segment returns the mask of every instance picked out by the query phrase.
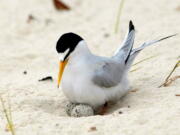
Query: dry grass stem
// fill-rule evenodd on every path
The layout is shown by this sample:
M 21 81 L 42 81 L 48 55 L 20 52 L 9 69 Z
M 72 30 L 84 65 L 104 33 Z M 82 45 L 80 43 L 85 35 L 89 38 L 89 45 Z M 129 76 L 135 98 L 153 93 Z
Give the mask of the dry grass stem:
M 162 87 L 162 86 L 166 87 L 170 85 L 171 83 L 180 78 L 180 76 L 175 76 L 169 79 L 164 83 L 160 86 L 158 87 Z
M 129 92 L 137 92 L 139 90 L 137 89 L 133 89 Z
M 151 56 L 147 58 L 141 60 L 132 65 L 133 66 L 137 65 L 143 62 L 153 58 L 159 56 L 157 55 L 153 55 L 155 56 Z
M 149 57 L 141 60 L 131 66 L 135 66 L 143 62 L 158 56 L 159 55 L 155 55 L 150 57 Z M 130 72 L 134 72 L 140 69 L 142 67 L 137 67 L 139 68 L 136 68 L 130 71 Z
M 142 67 L 137 67 L 139 68 L 136 68 L 130 71 L 130 72 L 134 72 L 140 69 Z
M 5 104 L 2 97 L 0 95 L 0 98 L 3 110 L 4 113 L 8 124 L 7 123 L 6 130 L 11 132 L 12 135 L 15 135 L 14 125 L 13 125 L 11 111 L 10 101 L 8 104 L 8 108 L 9 110 L 6 109 Z
M 169 86 L 172 82 L 179 78 L 180 78 L 180 76 L 176 76 L 172 78 L 170 78 L 173 73 L 174 72 L 176 68 L 180 66 L 180 59 L 175 65 L 174 67 L 170 73 L 165 80 L 165 81 L 161 86 L 160 84 L 159 88 L 163 86 L 165 87 Z
M 121 0 L 118 10 L 118 12 L 115 25 L 115 34 L 118 33 L 120 23 L 120 19 L 122 11 L 122 10 L 125 0 Z

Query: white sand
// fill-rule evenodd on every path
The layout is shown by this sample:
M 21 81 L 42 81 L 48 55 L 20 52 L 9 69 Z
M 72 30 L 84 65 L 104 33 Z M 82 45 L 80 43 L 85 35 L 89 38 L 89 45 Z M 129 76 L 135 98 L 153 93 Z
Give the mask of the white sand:
M 136 27 L 136 38 L 135 47 L 148 40 L 176 33 L 180 33 L 180 11 L 176 10 L 180 5 L 180 0 L 153 0 L 149 1 L 141 0 L 126 0 L 121 18 L 120 32 L 116 36 L 114 33 L 114 27 L 119 1 L 115 0 L 68 0 L 67 2 L 73 9 L 67 12 L 56 11 L 53 6 L 51 0 L 1 0 L 0 5 L 0 77 L 0 92 L 7 101 L 7 94 L 11 101 L 13 119 L 17 135 L 85 135 L 85 134 L 108 135 L 180 135 L 180 97 L 174 95 L 180 93 L 180 79 L 175 81 L 168 87 L 157 88 L 164 80 L 167 75 L 174 66 L 180 55 L 180 40 L 179 36 L 167 40 L 145 49 L 137 58 L 136 62 L 145 58 L 156 55 L 158 56 L 138 65 L 132 69 L 140 67 L 140 69 L 129 74 L 132 87 L 138 89 L 138 92 L 130 93 L 115 105 L 111 107 L 107 115 L 103 116 L 96 116 L 80 118 L 69 118 L 65 112 L 65 104 L 67 101 L 60 88 L 59 90 L 56 83 L 58 68 L 58 60 L 55 48 L 55 43 L 61 34 L 71 31 L 79 34 L 86 39 L 90 49 L 96 54 L 106 56 L 111 56 L 122 40 L 128 27 L 128 21 L 132 19 Z M 5 131 L 5 127 L 7 122 L 0 107 L 0 135 L 9 135 L 10 133 Z M 52 82 L 38 82 L 38 80 L 50 74 L 55 80 Z M 30 13 L 37 19 L 28 24 L 27 19 Z M 96 127 L 96 131 L 89 132 L 90 127 Z M 180 67 L 173 75 L 180 75 Z M 106 38 L 104 36 L 107 32 L 110 36 Z M 22 74 L 26 69 L 27 75 Z M 117 113 L 120 111 L 124 112 L 121 114 Z M 50 21 L 47 25 L 48 19 Z

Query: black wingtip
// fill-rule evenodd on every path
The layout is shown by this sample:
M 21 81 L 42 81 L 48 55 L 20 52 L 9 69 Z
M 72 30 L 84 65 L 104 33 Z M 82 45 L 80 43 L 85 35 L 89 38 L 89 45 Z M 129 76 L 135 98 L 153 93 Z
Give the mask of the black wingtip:
M 129 31 L 131 31 L 135 29 L 132 21 L 130 19 L 129 26 Z

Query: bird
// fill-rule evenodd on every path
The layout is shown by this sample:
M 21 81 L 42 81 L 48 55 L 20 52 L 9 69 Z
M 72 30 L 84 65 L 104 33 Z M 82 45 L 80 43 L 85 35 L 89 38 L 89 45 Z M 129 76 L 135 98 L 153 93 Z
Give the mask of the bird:
M 129 24 L 129 28 L 124 40 L 113 56 L 109 57 L 105 57 L 94 55 L 89 49 L 84 39 L 80 36 L 76 34 L 71 32 L 63 34 L 58 40 L 56 46 L 56 50 L 58 54 L 59 60 L 58 86 L 58 88 L 61 84 L 62 91 L 71 103 L 84 104 L 89 105 L 95 109 L 100 107 L 104 105 L 109 101 L 116 102 L 130 91 L 130 85 L 128 77 L 128 72 L 134 60 L 139 53 L 146 47 L 171 37 L 175 36 L 175 34 L 157 40 L 153 40 L 148 42 L 144 42 L 140 47 L 133 49 L 134 40 L 135 36 L 135 28 L 133 23 L 130 19 Z

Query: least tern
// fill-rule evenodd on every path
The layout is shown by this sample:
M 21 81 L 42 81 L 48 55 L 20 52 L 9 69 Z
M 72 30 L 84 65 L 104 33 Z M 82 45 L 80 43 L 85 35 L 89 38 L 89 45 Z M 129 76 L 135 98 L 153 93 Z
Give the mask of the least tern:
M 175 35 L 173 35 L 162 38 L 161 39 L 143 43 L 139 48 L 133 49 L 133 45 L 135 36 L 135 29 L 131 20 L 129 23 L 129 29 L 127 34 L 120 48 L 118 48 L 114 55 L 110 58 L 97 56 L 91 53 L 91 52 L 88 48 L 86 43 L 84 39 L 78 35 L 73 33 L 66 33 L 61 36 L 57 42 L 56 49 L 58 53 L 59 57 L 60 64 L 58 78 L 58 88 L 61 82 L 62 89 L 66 97 L 73 103 L 78 103 L 87 104 L 95 108 L 99 107 L 103 105 L 109 101 L 116 101 L 126 94 L 127 94 L 130 89 L 129 85 L 128 76 L 128 72 L 135 58 L 139 53 L 142 50 L 146 47 L 155 43 L 164 40 Z

